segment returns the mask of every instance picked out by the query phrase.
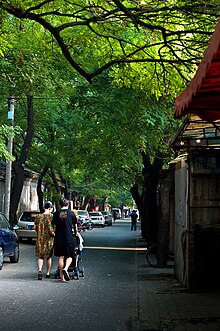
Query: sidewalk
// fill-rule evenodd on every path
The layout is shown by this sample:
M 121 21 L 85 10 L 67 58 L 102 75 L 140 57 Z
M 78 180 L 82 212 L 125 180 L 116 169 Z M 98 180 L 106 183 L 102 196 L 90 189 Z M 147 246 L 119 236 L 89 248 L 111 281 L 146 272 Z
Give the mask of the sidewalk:
M 174 272 L 172 268 L 153 268 L 148 266 L 145 257 L 145 251 L 141 250 L 137 250 L 137 281 L 136 298 L 134 301 L 135 305 L 133 314 L 132 331 L 166 331 L 170 330 L 179 331 L 220 331 L 220 292 L 209 292 L 190 294 L 187 291 L 174 277 Z M 146 248 L 146 243 L 140 237 L 139 231 L 137 231 L 137 249 Z

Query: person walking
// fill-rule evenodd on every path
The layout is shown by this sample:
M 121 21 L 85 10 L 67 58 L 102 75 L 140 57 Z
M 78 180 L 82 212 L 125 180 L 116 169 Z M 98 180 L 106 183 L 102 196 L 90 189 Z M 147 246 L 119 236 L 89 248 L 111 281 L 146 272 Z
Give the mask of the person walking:
M 45 257 L 46 259 L 46 274 L 45 278 L 50 278 L 50 272 L 52 263 L 52 259 L 54 239 L 55 234 L 52 225 L 53 214 L 52 216 L 53 204 L 49 201 L 44 204 L 44 212 L 41 214 L 36 215 L 34 222 L 34 228 L 37 234 L 36 240 L 35 251 L 36 255 L 38 258 L 38 280 L 42 280 L 42 270 Z
M 58 265 L 60 276 L 60 280 L 64 282 L 70 280 L 70 275 L 69 277 L 68 269 L 70 266 L 74 257 L 74 249 L 75 247 L 74 242 L 74 238 L 77 234 L 77 220 L 76 216 L 72 210 L 68 210 L 69 202 L 67 199 L 63 198 L 59 201 L 60 209 L 54 213 L 52 223 L 55 227 L 54 253 L 54 255 L 58 257 Z
M 138 216 L 136 212 L 136 210 L 134 210 L 130 213 L 131 221 L 131 231 L 134 231 L 132 230 L 136 231 L 136 228 Z
M 115 222 L 117 218 L 117 215 L 115 209 L 113 212 L 113 221 Z

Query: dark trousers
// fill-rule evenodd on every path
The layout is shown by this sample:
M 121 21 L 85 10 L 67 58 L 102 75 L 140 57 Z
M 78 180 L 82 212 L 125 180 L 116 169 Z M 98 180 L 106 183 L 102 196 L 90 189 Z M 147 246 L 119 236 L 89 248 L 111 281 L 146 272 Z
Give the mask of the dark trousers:
M 131 220 L 131 232 L 132 230 L 136 231 L 136 220 Z

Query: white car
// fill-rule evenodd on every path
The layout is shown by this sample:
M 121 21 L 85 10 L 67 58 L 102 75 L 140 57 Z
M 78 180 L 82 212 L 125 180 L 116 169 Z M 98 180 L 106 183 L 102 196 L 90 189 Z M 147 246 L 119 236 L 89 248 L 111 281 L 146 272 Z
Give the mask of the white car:
M 77 212 L 77 218 L 83 223 L 84 223 L 90 220 L 89 212 L 85 210 L 79 210 L 75 211 Z
M 102 213 L 103 212 L 96 211 L 98 212 L 93 211 L 95 212 L 90 212 L 89 214 L 90 218 L 94 225 L 99 225 L 103 227 L 105 226 L 105 219 Z
M 105 211 L 101 211 L 105 219 L 105 223 L 106 225 L 111 226 L 112 224 L 112 214 L 109 212 Z
M 34 220 L 36 216 L 36 215 L 40 213 L 40 211 L 24 211 L 19 218 L 17 225 L 16 227 L 15 225 L 15 230 L 17 235 L 20 240 L 25 239 L 30 239 L 28 240 L 36 239 L 36 232 L 34 229 Z

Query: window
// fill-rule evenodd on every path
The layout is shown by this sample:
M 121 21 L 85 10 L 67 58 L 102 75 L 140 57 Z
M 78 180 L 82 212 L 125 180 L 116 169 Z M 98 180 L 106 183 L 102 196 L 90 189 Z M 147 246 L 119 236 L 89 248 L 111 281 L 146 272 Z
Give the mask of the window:
M 0 214 L 0 228 L 9 228 L 10 226 L 10 225 L 6 218 L 3 214 Z

